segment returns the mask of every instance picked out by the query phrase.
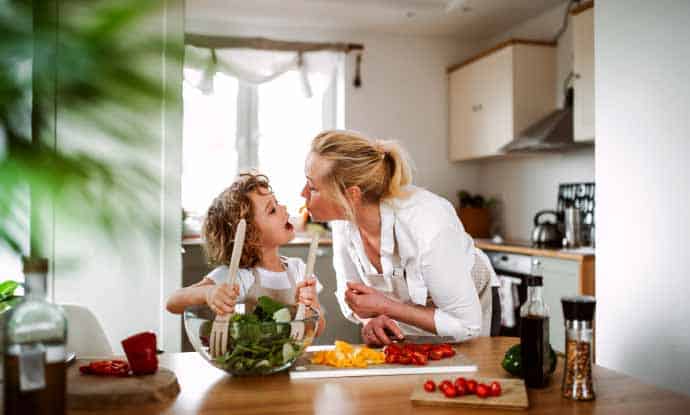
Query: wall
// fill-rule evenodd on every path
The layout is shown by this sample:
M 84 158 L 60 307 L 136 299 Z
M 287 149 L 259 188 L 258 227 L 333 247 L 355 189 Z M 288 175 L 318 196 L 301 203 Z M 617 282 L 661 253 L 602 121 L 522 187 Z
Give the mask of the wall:
M 594 149 L 587 149 L 562 154 L 544 154 L 531 156 L 479 162 L 478 189 L 485 195 L 498 196 L 502 203 L 502 212 L 499 226 L 503 237 L 525 240 L 529 239 L 533 225 L 532 218 L 538 210 L 556 207 L 558 183 L 592 181 L 594 177 Z M 483 50 L 510 38 L 521 38 L 551 40 L 561 27 L 566 5 L 563 4 L 549 10 L 493 38 L 481 43 L 479 50 Z M 553 105 L 562 106 L 563 100 L 563 83 L 572 68 L 573 52 L 572 26 L 569 24 L 567 29 L 560 38 L 557 50 L 557 102 Z
M 644 381 L 690 394 L 690 308 L 687 295 L 690 291 L 687 264 L 690 223 L 687 206 L 690 195 L 690 85 L 687 81 L 690 61 L 690 26 L 686 23 L 690 12 L 690 2 L 682 0 L 658 2 L 636 0 L 596 2 L 595 11 L 596 112 L 597 248 L 597 357 L 600 364 L 634 376 Z
M 449 163 L 447 155 L 447 79 L 444 68 L 469 56 L 472 48 L 451 38 L 300 29 L 272 28 L 213 22 L 187 21 L 187 33 L 270 37 L 278 39 L 327 42 L 334 41 L 362 43 L 365 47 L 362 63 L 362 87 L 358 89 L 352 86 L 355 54 L 350 54 L 346 65 L 345 120 L 346 128 L 357 130 L 377 138 L 396 139 L 407 149 L 416 165 L 415 183 L 428 188 L 455 202 L 457 191 L 462 188 L 476 189 L 478 167 L 474 165 L 461 165 Z M 296 161 L 295 168 L 302 168 L 300 161 Z
M 501 202 L 500 208 L 502 221 L 495 224 L 495 227 L 500 228 L 503 235 L 512 239 L 529 240 L 533 226 L 533 218 L 539 210 L 556 208 L 558 184 L 570 182 L 594 182 L 594 157 L 591 148 L 562 154 L 523 156 L 511 159 L 482 162 L 479 171 L 479 187 L 485 195 L 499 198 Z M 551 219 L 550 216 L 543 219 Z

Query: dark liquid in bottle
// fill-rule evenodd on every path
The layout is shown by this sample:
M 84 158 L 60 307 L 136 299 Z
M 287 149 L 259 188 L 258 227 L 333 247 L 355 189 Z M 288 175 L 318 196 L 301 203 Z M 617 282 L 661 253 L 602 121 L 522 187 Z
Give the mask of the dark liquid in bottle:
M 549 338 L 549 317 L 535 316 L 531 315 L 521 318 L 521 360 L 524 379 L 527 387 L 538 388 L 545 387 L 549 380 L 550 357 Z
M 5 354 L 4 359 L 4 415 L 22 415 L 35 414 L 48 415 L 57 414 L 61 415 L 65 414 L 66 378 L 66 362 L 49 363 L 45 364 L 45 381 L 46 385 L 44 389 L 23 392 L 20 390 L 19 371 L 19 360 L 17 356 Z

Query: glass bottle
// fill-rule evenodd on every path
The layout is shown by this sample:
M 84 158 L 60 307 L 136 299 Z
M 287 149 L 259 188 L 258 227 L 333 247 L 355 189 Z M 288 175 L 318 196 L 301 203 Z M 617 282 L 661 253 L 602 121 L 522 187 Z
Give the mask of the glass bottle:
M 5 348 L 4 361 L 4 410 L 6 415 L 23 414 L 65 414 L 66 377 L 65 348 L 67 329 L 66 319 L 62 308 L 46 301 L 46 286 L 48 263 L 45 258 L 24 258 L 23 267 L 25 278 L 25 300 L 13 309 L 5 322 L 4 333 Z
M 562 397 L 574 400 L 591 400 L 595 399 L 592 375 L 593 337 L 593 325 L 596 301 L 594 297 L 588 296 L 575 296 L 571 297 L 563 297 L 561 301 L 564 314 L 566 337 L 565 344 L 566 356 L 562 387 Z
M 549 310 L 543 299 L 543 281 L 541 276 L 529 276 L 527 280 L 527 299 L 520 309 L 521 327 L 520 331 L 521 347 L 521 360 L 524 379 L 527 387 L 540 388 L 547 385 L 550 377 Z

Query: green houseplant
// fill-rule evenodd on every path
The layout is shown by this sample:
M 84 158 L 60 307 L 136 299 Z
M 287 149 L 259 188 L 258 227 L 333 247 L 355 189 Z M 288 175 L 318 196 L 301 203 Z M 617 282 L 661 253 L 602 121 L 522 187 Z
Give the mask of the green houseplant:
M 161 73 L 147 69 L 147 63 L 161 55 L 163 41 L 158 33 L 142 34 L 141 28 L 160 8 L 160 2 L 117 1 L 0 1 L 0 98 L 0 249 L 9 249 L 21 255 L 46 256 L 50 240 L 46 240 L 45 231 L 56 221 L 80 229 L 99 232 L 114 238 L 120 230 L 136 229 L 154 238 L 160 225 L 159 212 L 146 210 L 145 194 L 152 193 L 159 185 L 159 172 L 145 160 L 137 159 L 136 155 L 156 145 L 161 123 L 154 122 L 162 99 L 173 101 L 179 97 L 169 95 L 160 79 Z M 181 62 L 181 46 L 165 44 L 165 53 Z
M 472 195 L 468 191 L 462 190 L 458 192 L 459 205 L 457 211 L 459 217 L 466 231 L 474 238 L 486 238 L 490 236 L 491 218 L 491 210 L 496 204 L 496 199 L 492 198 L 487 199 L 479 194 Z

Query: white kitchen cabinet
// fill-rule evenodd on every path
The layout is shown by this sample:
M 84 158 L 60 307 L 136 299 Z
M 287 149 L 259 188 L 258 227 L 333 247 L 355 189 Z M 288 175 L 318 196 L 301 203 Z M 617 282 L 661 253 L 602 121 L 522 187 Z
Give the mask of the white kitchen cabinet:
M 575 74 L 574 85 L 574 141 L 593 141 L 595 136 L 594 127 L 595 123 L 594 98 L 594 7 L 589 7 L 585 9 L 580 8 L 573 11 L 572 19 L 573 27 L 573 70 Z
M 451 161 L 478 159 L 500 155 L 500 148 L 517 136 L 526 128 L 555 109 L 556 99 L 556 59 L 555 44 L 512 39 L 461 64 L 448 69 L 449 75 L 449 157 Z
M 550 311 L 549 335 L 551 344 L 554 349 L 559 352 L 564 352 L 565 342 L 565 337 L 564 320 L 561 302 L 561 297 L 577 295 L 581 294 L 580 289 L 580 263 L 577 261 L 558 259 L 547 257 L 537 257 L 539 264 L 539 271 L 543 278 L 543 294 L 544 300 Z

